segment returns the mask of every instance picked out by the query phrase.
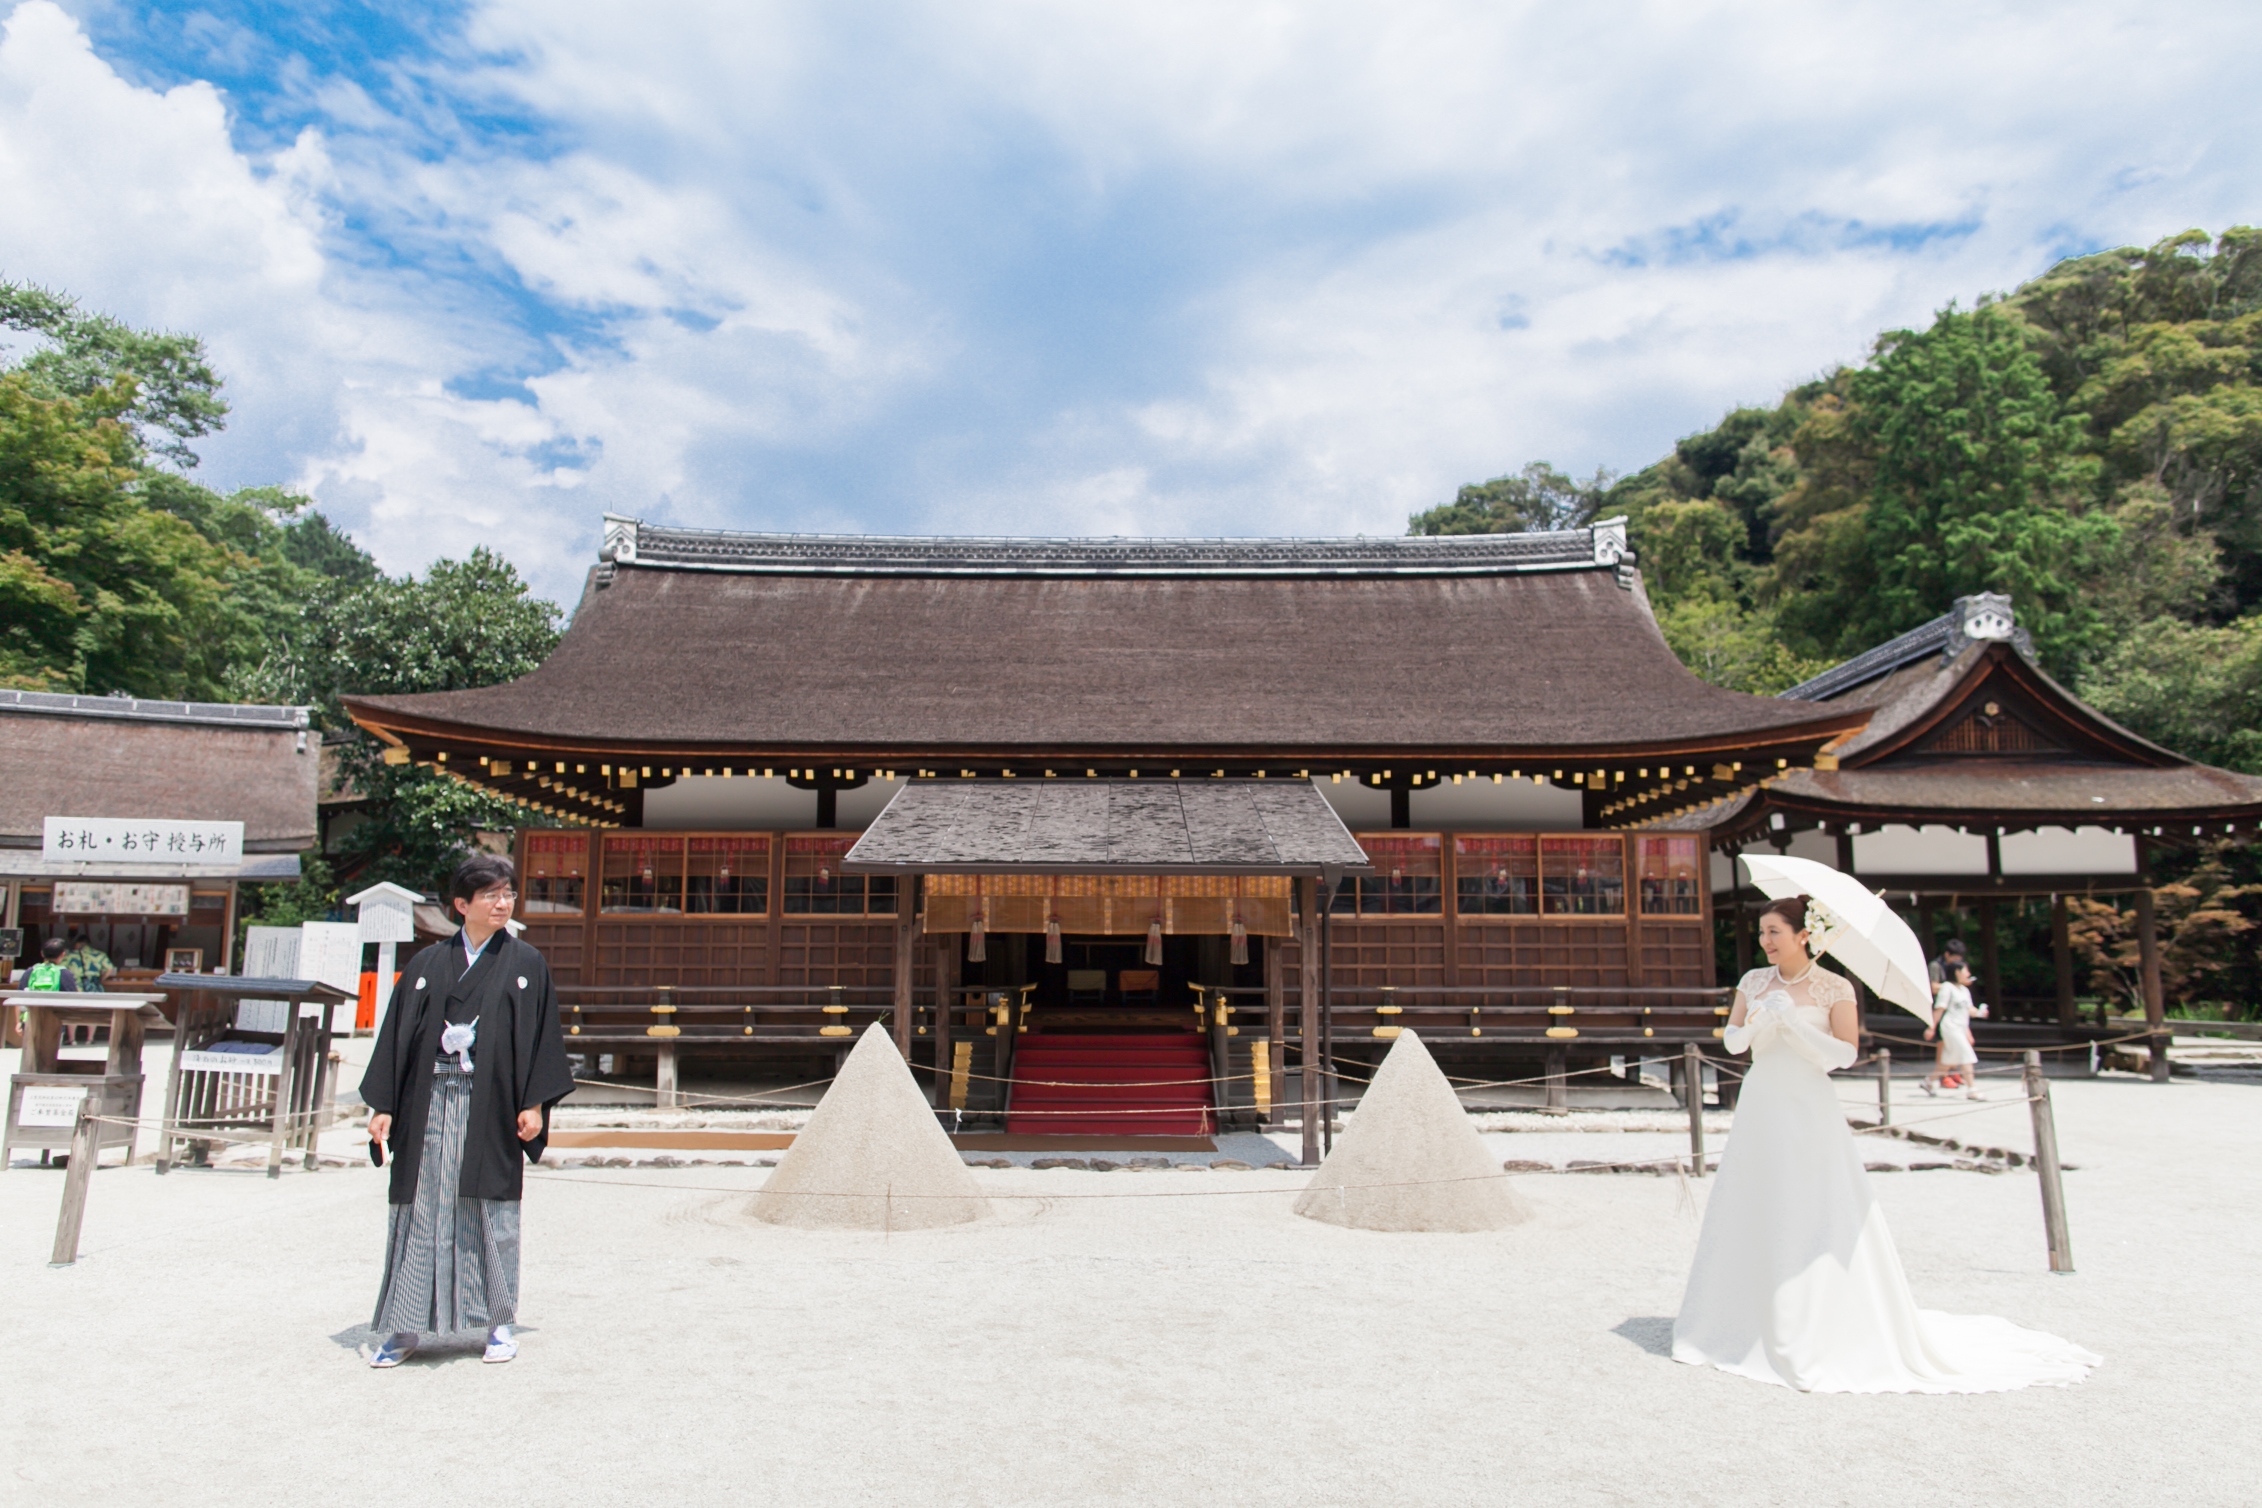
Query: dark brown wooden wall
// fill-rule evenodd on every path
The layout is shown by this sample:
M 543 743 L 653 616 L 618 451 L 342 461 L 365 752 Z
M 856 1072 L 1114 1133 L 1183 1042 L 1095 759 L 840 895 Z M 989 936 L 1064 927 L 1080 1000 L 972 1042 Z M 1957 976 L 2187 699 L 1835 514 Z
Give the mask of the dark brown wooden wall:
M 1337 988 L 1451 986 L 1707 987 L 1714 983 L 1710 909 L 1696 917 L 1459 916 L 1448 833 L 1440 912 L 1413 916 L 1332 918 L 1334 977 Z M 782 884 L 772 883 L 772 914 L 766 917 L 590 914 L 528 916 L 526 938 L 544 953 L 560 985 L 697 987 L 839 985 L 877 989 L 891 986 L 895 933 L 892 916 L 778 915 Z M 916 971 L 921 992 L 932 988 L 932 949 L 921 948 Z M 1282 944 L 1282 963 L 1293 983 L 1299 952 L 1292 938 Z M 1629 905 L 1637 887 L 1628 875 Z

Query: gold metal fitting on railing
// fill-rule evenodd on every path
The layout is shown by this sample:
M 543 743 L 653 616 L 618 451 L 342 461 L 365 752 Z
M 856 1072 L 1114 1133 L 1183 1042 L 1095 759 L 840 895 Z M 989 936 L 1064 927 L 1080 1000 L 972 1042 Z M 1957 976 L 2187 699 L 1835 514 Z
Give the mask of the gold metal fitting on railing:
M 673 1038 L 681 1035 L 680 1028 L 665 1020 L 676 1013 L 677 1007 L 670 1001 L 672 986 L 655 986 L 659 1000 L 649 1008 L 650 1014 L 663 1019 L 645 1030 L 647 1036 L 657 1038 Z

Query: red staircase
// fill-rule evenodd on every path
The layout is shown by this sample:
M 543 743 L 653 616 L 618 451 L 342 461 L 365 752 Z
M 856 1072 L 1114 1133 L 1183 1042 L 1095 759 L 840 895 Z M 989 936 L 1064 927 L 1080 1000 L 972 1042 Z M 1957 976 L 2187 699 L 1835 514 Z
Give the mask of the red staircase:
M 1213 1131 L 1209 1054 L 1203 1036 L 1189 1032 L 1145 1035 L 1025 1035 L 1015 1045 L 1012 1095 L 1006 1128 L 1010 1134 L 1098 1136 L 1205 1136 Z

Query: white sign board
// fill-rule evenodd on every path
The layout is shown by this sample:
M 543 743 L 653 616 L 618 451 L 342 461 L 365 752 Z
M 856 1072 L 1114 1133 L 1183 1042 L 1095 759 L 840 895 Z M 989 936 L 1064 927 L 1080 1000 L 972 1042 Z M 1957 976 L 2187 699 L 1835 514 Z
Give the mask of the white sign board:
M 247 929 L 242 973 L 244 977 L 263 979 L 292 979 L 306 977 L 299 973 L 302 933 L 300 927 L 279 927 L 254 925 Z
M 67 1128 L 75 1125 L 80 1104 L 87 1094 L 87 1089 L 67 1086 L 25 1086 L 17 1115 L 17 1126 L 28 1128 Z
M 288 1031 L 290 1024 L 289 1002 L 283 1000 L 246 999 L 238 1001 L 234 1024 L 237 1030 L 280 1035 Z
M 183 1051 L 180 1060 L 182 1069 L 273 1076 L 280 1075 L 284 1055 L 278 1047 L 267 1052 L 258 1054 L 233 1052 Z
M 73 915 L 129 915 L 188 916 L 190 905 L 189 885 L 59 881 L 54 888 L 52 907 L 55 913 Z
M 366 943 L 401 943 L 414 941 L 414 907 L 418 899 L 415 894 L 386 884 L 354 898 L 361 940 Z
M 301 971 L 291 977 L 311 979 L 330 985 L 349 995 L 358 995 L 362 965 L 363 940 L 357 923 L 308 922 L 302 925 L 297 967 Z
M 44 818 L 42 857 L 47 860 L 123 863 L 154 861 L 170 864 L 236 866 L 242 863 L 244 824 L 239 821 L 198 821 L 58 816 Z

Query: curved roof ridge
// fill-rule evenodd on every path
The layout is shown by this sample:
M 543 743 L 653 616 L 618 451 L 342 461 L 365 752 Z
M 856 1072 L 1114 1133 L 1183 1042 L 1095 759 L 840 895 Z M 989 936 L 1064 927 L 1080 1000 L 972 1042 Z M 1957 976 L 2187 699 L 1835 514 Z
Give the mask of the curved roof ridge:
M 1980 593 L 1958 598 L 1949 611 L 1834 666 L 1778 695 L 1785 699 L 1819 701 L 1833 699 L 1931 655 L 1937 654 L 1945 667 L 1974 642 L 2008 639 L 2030 663 L 2035 657 L 2031 636 L 2017 624 L 2012 599 L 2005 593 Z
M 1493 575 L 1537 571 L 1628 569 L 1634 558 L 1622 517 L 1573 530 L 1490 535 L 1305 537 L 1233 536 L 1178 538 L 1131 536 L 1059 537 L 869 535 L 725 531 L 659 525 L 607 513 L 601 558 L 612 566 L 759 574 L 890 576 L 1043 576 L 1084 577 Z

